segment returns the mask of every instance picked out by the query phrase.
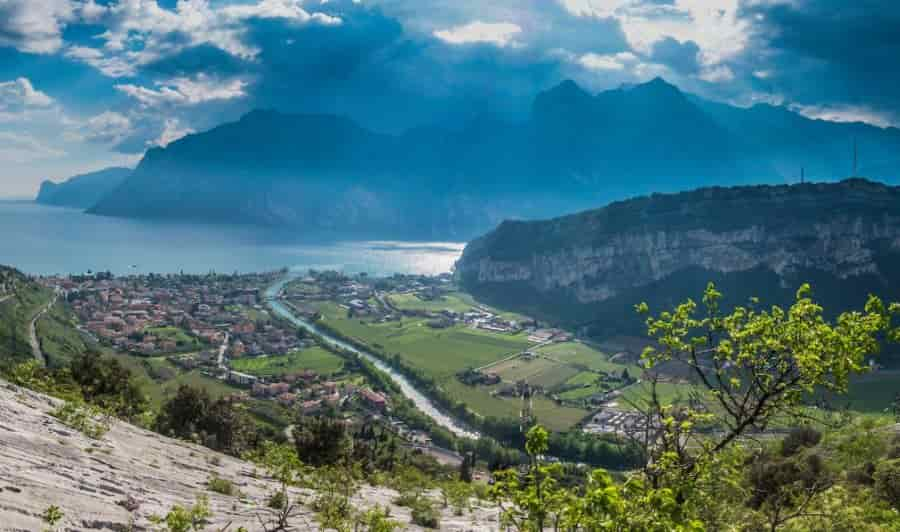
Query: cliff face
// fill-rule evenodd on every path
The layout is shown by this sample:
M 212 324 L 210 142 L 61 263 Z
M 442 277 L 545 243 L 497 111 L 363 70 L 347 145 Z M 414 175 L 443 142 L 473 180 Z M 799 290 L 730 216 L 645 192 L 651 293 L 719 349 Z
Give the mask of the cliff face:
M 839 183 L 795 186 L 717 188 L 672 195 L 658 195 L 613 204 L 605 208 L 544 222 L 506 222 L 493 232 L 469 244 L 457 265 L 458 274 L 470 290 L 491 297 L 500 293 L 502 285 L 517 293 L 506 302 L 525 301 L 553 317 L 550 302 L 569 301 L 577 306 L 625 305 L 624 297 L 635 296 L 629 304 L 637 303 L 648 289 L 662 302 L 693 289 L 702 289 L 694 279 L 721 280 L 759 291 L 755 294 L 770 301 L 770 291 L 786 290 L 805 280 L 843 287 L 848 296 L 863 286 L 890 292 L 899 278 L 892 259 L 900 253 L 900 190 L 858 179 Z M 751 283 L 741 282 L 741 277 L 752 273 L 757 278 Z M 760 274 L 768 280 L 760 283 Z

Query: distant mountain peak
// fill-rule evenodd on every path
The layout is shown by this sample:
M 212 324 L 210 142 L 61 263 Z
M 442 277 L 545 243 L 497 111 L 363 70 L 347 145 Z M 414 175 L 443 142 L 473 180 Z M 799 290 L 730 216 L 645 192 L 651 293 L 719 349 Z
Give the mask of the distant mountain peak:
M 645 83 L 636 85 L 628 91 L 635 94 L 641 93 L 651 95 L 655 97 L 674 97 L 684 98 L 684 95 L 678 87 L 657 76 L 651 80 Z

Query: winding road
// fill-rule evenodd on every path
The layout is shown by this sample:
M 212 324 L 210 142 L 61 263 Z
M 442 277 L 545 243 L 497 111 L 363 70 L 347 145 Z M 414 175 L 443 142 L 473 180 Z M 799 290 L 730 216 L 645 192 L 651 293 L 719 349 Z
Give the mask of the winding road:
M 39 319 L 45 315 L 56 303 L 58 299 L 58 293 L 55 293 L 48 305 L 38 312 L 32 319 L 29 326 L 29 342 L 31 346 L 33 356 L 42 366 L 46 366 L 46 358 L 41 349 L 40 342 L 37 336 L 36 329 L 36 325 Z
M 375 355 L 360 349 L 331 335 L 314 324 L 297 316 L 285 305 L 278 298 L 283 288 L 294 276 L 289 275 L 267 288 L 264 295 L 270 308 L 278 315 L 296 325 L 320 337 L 326 342 L 341 349 L 354 353 L 372 363 L 376 368 L 385 373 L 397 384 L 404 396 L 411 400 L 417 408 L 427 415 L 436 423 L 458 436 L 474 439 L 480 438 L 480 434 L 468 428 L 464 423 L 441 410 L 423 393 L 416 388 L 413 383 Z

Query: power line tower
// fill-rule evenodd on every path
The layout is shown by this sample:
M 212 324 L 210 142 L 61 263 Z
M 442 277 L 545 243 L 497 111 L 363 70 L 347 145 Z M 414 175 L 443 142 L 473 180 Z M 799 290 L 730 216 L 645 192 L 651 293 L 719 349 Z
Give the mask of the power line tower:
M 520 412 L 520 430 L 523 434 L 528 432 L 531 427 L 535 425 L 536 421 L 533 408 L 533 396 L 534 392 L 530 385 L 526 382 L 521 383 L 521 392 L 522 408 Z

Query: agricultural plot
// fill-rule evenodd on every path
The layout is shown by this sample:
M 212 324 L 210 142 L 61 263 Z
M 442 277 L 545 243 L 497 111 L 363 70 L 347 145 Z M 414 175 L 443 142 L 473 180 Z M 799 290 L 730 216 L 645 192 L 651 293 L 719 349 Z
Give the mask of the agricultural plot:
M 447 392 L 465 402 L 470 409 L 485 417 L 512 418 L 519 418 L 523 404 L 520 399 L 492 396 L 491 392 L 497 387 L 468 386 L 452 378 L 447 380 L 441 384 Z M 543 396 L 536 396 L 533 400 L 533 412 L 541 424 L 554 431 L 565 431 L 570 429 L 585 417 L 589 412 L 584 409 L 562 406 Z
M 468 368 L 480 367 L 526 349 L 530 345 L 525 335 L 497 334 L 474 330 L 460 325 L 444 329 L 435 329 L 428 327 L 424 319 L 405 319 L 399 322 L 378 323 L 347 317 L 338 306 L 329 303 L 319 306 L 326 322 L 340 332 L 374 348 L 398 355 L 406 362 L 436 378 L 448 377 Z
M 399 309 L 406 310 L 416 310 L 432 312 L 439 312 L 445 310 L 449 310 L 460 313 L 468 311 L 477 304 L 470 295 L 457 292 L 444 295 L 436 299 L 429 300 L 421 299 L 417 294 L 401 293 L 391 294 L 389 297 L 390 302 Z
M 609 361 L 608 355 L 582 342 L 572 341 L 547 345 L 537 349 L 536 352 L 566 364 L 579 365 L 589 368 L 590 370 L 611 373 L 620 373 L 627 368 L 629 372 L 634 377 L 641 375 L 641 370 L 637 365 Z
M 280 356 L 267 356 L 233 359 L 230 364 L 234 370 L 258 376 L 277 376 L 296 373 L 306 370 L 311 370 L 324 375 L 329 375 L 339 372 L 343 366 L 343 359 L 332 353 L 319 347 L 314 347 L 298 352 Z

